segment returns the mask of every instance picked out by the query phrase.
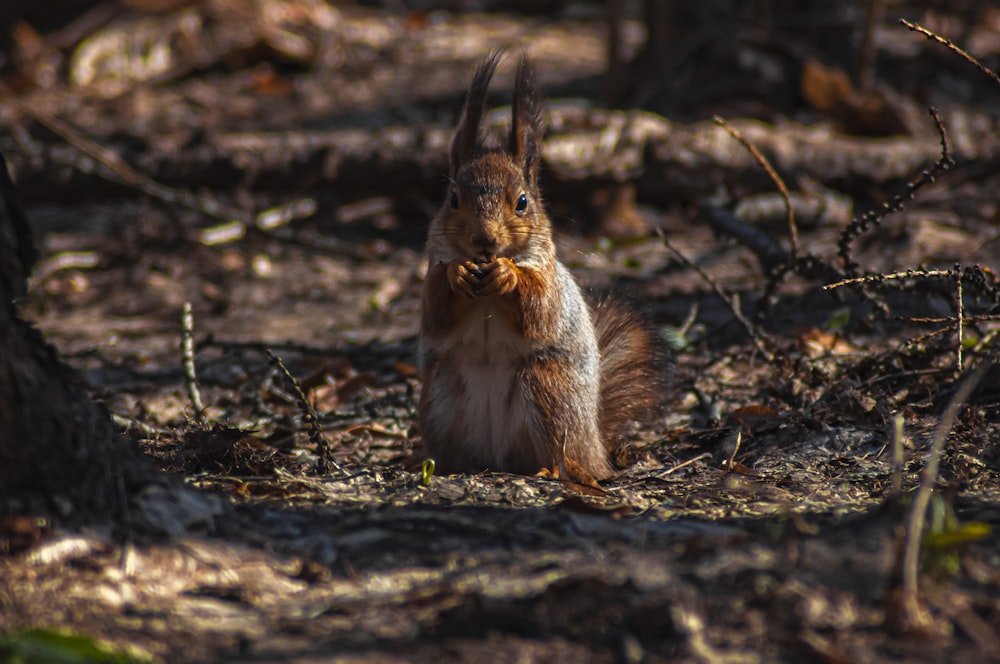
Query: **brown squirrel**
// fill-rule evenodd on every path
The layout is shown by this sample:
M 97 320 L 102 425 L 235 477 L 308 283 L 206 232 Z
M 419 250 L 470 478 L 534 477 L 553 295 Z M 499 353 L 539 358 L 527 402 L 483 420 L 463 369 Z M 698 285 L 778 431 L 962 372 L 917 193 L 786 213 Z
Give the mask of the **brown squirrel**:
M 427 244 L 428 270 L 423 289 L 419 355 L 422 379 L 419 418 L 425 449 L 443 471 L 477 471 L 485 469 L 526 474 L 573 465 L 600 480 L 613 474 L 610 454 L 622 444 L 631 421 L 651 415 L 660 401 L 660 345 L 639 316 L 621 303 L 607 298 L 589 305 L 568 269 L 557 259 L 550 220 L 544 210 L 538 182 L 544 123 L 530 63 L 522 56 L 516 74 L 510 131 L 506 148 L 488 143 L 481 126 L 488 87 L 502 53 L 488 55 L 477 68 L 450 151 L 450 184 L 444 204 L 430 226 Z

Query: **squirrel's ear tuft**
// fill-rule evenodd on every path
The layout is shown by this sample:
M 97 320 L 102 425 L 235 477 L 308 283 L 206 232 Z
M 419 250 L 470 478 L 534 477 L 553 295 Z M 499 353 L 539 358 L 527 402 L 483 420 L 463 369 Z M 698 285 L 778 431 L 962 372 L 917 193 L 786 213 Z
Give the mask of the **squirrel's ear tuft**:
M 474 156 L 482 142 L 482 117 L 484 112 L 488 87 L 497 65 L 503 54 L 501 50 L 490 52 L 480 63 L 473 78 L 458 127 L 451 146 L 450 159 L 451 176 L 454 176 L 460 165 Z
M 535 88 L 533 69 L 528 59 L 522 55 L 517 71 L 513 99 L 509 149 L 515 160 L 521 165 L 528 180 L 532 183 L 536 182 L 541 154 L 541 142 L 544 130 L 544 123 L 541 107 Z

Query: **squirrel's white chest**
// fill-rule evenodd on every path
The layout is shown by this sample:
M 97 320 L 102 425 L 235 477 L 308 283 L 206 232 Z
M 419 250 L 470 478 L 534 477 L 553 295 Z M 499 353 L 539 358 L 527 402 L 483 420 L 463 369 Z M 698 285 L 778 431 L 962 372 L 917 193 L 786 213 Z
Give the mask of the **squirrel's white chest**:
M 538 413 L 523 385 L 523 368 L 535 349 L 506 319 L 494 311 L 488 300 L 481 303 L 444 341 L 444 362 L 458 380 L 460 412 L 439 413 L 459 424 L 460 434 L 468 446 L 479 448 L 481 455 L 499 464 L 517 443 L 518 437 L 537 426 Z
M 480 301 L 462 323 L 454 328 L 445 340 L 447 351 L 452 360 L 471 367 L 477 365 L 508 366 L 533 352 L 534 348 L 488 300 Z

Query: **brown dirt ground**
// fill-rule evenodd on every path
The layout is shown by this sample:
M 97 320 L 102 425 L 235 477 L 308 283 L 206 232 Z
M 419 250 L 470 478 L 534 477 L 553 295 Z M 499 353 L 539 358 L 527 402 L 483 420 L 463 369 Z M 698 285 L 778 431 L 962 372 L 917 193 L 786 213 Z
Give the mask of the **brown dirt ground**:
M 320 200 L 318 214 L 273 231 L 250 229 L 242 240 L 209 246 L 201 233 L 219 220 L 150 199 L 112 192 L 76 202 L 28 200 L 43 253 L 25 309 L 128 432 L 165 470 L 205 497 L 176 535 L 151 537 L 138 522 L 128 546 L 107 530 L 54 533 L 31 550 L 0 559 L 0 633 L 36 626 L 65 627 L 163 661 L 616 661 L 990 661 L 1000 650 L 1000 375 L 989 372 L 959 412 L 947 439 L 932 507 L 939 519 L 924 551 L 922 591 L 931 617 L 922 631 L 900 626 L 897 588 L 909 504 L 944 411 L 958 384 L 954 327 L 902 318 L 955 316 L 954 279 L 918 278 L 888 282 L 872 291 L 889 307 L 887 317 L 850 287 L 823 293 L 816 278 L 790 277 L 761 323 L 774 359 L 763 357 L 720 299 L 653 234 L 613 242 L 560 219 L 560 254 L 585 286 L 628 294 L 676 346 L 678 363 L 665 416 L 637 431 L 627 467 L 598 492 L 549 478 L 488 474 L 422 478 L 405 463 L 419 450 L 413 410 L 419 387 L 414 365 L 423 236 L 436 191 L 355 201 L 331 183 L 332 191 L 290 192 Z M 434 14 L 423 30 L 437 31 L 419 53 L 451 62 L 455 78 L 443 74 L 392 107 L 382 98 L 421 61 L 403 50 L 352 44 L 333 84 L 319 63 L 283 69 L 263 59 L 201 67 L 185 76 L 109 98 L 56 87 L 35 98 L 59 112 L 58 94 L 74 98 L 76 127 L 107 141 L 119 130 L 153 141 L 195 135 L 200 123 L 241 131 L 285 130 L 313 122 L 376 127 L 408 118 L 445 125 L 482 43 L 502 42 L 526 26 L 547 38 L 536 52 L 550 83 L 592 94 L 601 64 L 601 25 L 584 19 L 535 19 Z M 855 258 L 870 272 L 977 265 L 997 269 L 997 174 L 987 163 L 962 163 L 856 243 Z M 633 212 L 655 226 L 751 314 L 768 283 L 751 251 L 712 232 L 692 206 L 648 207 L 641 200 Z M 966 285 L 966 298 L 966 370 L 987 358 L 997 326 L 997 288 L 988 271 L 985 286 Z M 287 380 L 266 360 L 265 347 L 279 354 L 315 404 L 338 470 L 314 473 L 317 453 Z M 194 422 L 181 364 L 181 307 L 193 303 L 198 370 L 208 424 Z M 830 222 L 800 227 L 800 247 L 832 259 L 843 224 Z M 861 208 L 899 192 L 899 183 L 830 181 Z M 213 192 L 221 201 L 262 206 L 289 200 L 281 193 Z M 355 8 L 357 23 L 379 38 L 379 13 Z M 901 420 L 903 461 L 894 472 L 892 437 Z M 957 542 L 976 523 L 992 525 L 992 533 Z M 948 69 L 954 80 L 972 87 L 989 84 Z M 781 239 L 781 218 L 762 230 Z M 458 37 L 484 31 L 474 48 Z

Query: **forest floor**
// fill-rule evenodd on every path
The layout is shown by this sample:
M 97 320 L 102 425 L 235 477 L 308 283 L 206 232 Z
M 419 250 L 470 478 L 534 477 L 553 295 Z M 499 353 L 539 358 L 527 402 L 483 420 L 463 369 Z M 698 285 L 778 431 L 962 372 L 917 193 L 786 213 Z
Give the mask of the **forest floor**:
M 829 661 L 995 661 L 1000 646 L 1000 371 L 974 368 L 996 362 L 1000 235 L 998 98 L 988 78 L 900 26 L 885 24 L 883 66 L 908 72 L 897 89 L 878 87 L 885 107 L 924 128 L 858 139 L 825 110 L 765 87 L 808 76 L 833 78 L 741 34 L 727 50 L 701 42 L 696 58 L 672 63 L 689 85 L 717 68 L 717 89 L 667 111 L 677 135 L 692 136 L 688 194 L 659 194 L 647 171 L 635 190 L 597 164 L 560 171 L 554 151 L 566 128 L 553 124 L 546 184 L 561 256 L 588 289 L 622 293 L 644 309 L 678 356 L 664 415 L 636 433 L 620 474 L 594 488 L 544 476 L 422 474 L 414 405 L 421 386 L 414 366 L 425 227 L 442 198 L 445 143 L 424 142 L 424 155 L 398 166 L 389 152 L 373 159 L 394 175 L 358 186 L 300 137 L 355 136 L 361 152 L 386 144 L 400 127 L 426 126 L 446 136 L 483 45 L 508 44 L 531 51 L 558 114 L 588 114 L 602 87 L 604 25 L 594 17 L 537 19 L 416 12 L 402 15 L 300 2 L 308 17 L 278 30 L 259 17 L 254 37 L 226 47 L 227 4 L 202 3 L 152 17 L 124 13 L 90 36 L 91 60 L 65 65 L 88 85 L 57 82 L 0 98 L 0 146 L 11 163 L 42 253 L 24 310 L 79 373 L 135 443 L 200 499 L 187 521 L 155 537 L 136 522 L 128 545 L 107 531 L 52 532 L 33 548 L 0 558 L 0 632 L 22 643 L 28 628 L 63 628 L 163 662 L 476 661 Z M 720 233 L 712 209 L 784 252 L 791 247 L 784 208 L 773 183 L 711 115 L 717 113 L 764 142 L 807 126 L 820 128 L 834 153 L 881 145 L 875 166 L 804 175 L 781 162 L 778 168 L 797 197 L 825 196 L 826 204 L 797 218 L 797 247 L 821 268 L 800 270 L 773 286 L 752 243 Z M 165 71 L 131 82 L 101 72 L 101 42 L 126 32 L 139 41 L 145 29 L 173 42 L 186 36 L 201 45 Z M 901 584 L 912 503 L 935 437 L 945 440 L 921 556 L 919 613 L 905 602 Z M 938 157 L 939 133 L 914 98 L 929 99 L 940 113 L 956 163 L 898 211 L 860 229 L 850 219 L 890 201 Z M 291 382 L 265 355 L 278 355 L 316 408 L 334 466 L 323 472 Z M 183 366 L 181 311 L 192 303 L 196 367 L 205 413 L 196 418 Z M 849 255 L 863 274 L 919 273 L 823 290 L 845 275 L 837 244 L 852 225 Z M 80 151 L 76 132 L 123 155 L 142 177 Z M 969 40 L 988 56 L 1000 37 L 1000 11 L 981 19 Z M 285 146 L 291 162 L 235 146 L 258 139 Z M 736 64 L 779 72 L 747 91 Z M 297 212 L 269 225 L 254 213 L 295 203 Z M 930 154 L 894 177 L 876 175 L 885 164 Z M 729 302 L 669 248 L 656 229 L 731 298 Z M 635 154 L 668 168 L 682 158 L 649 148 Z M 626 50 L 642 46 L 631 23 Z M 509 67 L 499 73 L 499 91 L 509 90 Z M 753 334 L 731 312 L 743 310 Z

